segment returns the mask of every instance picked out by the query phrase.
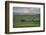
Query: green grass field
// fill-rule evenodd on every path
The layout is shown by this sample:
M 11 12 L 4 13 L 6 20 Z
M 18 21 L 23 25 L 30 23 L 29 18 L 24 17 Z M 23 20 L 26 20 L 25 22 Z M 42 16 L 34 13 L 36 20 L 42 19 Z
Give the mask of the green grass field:
M 22 15 L 24 16 L 20 15 L 22 16 L 16 15 L 13 17 L 13 28 L 18 28 L 29 27 L 40 27 L 40 15 L 39 14 L 37 15 L 29 15 L 31 16 L 27 15 L 29 16 L 25 15 L 26 16 Z

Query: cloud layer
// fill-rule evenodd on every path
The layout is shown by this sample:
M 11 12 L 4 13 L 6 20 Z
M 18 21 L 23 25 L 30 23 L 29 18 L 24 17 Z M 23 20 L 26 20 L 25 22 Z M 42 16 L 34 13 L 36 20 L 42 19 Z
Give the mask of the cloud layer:
M 17 14 L 20 15 L 28 14 L 29 15 L 36 14 L 40 14 L 40 8 L 30 7 L 13 7 L 13 14 L 14 12 L 17 16 Z

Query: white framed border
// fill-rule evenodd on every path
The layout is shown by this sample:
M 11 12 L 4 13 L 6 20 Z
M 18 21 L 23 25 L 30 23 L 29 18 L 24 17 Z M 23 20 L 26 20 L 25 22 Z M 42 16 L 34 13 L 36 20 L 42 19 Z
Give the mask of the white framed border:
M 14 3 L 10 3 L 9 6 L 9 32 L 17 32 L 28 31 L 38 31 L 43 30 L 43 5 L 39 5 L 29 4 L 24 4 Z M 22 28 L 13 28 L 13 7 L 35 7 L 40 8 L 40 27 L 34 27 Z

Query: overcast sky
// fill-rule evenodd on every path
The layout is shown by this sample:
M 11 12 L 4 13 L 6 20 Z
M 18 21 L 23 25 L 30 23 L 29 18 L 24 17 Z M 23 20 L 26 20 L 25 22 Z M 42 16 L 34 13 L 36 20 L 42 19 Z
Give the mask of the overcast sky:
M 32 7 L 13 7 L 13 11 L 16 15 L 16 13 L 23 14 L 39 14 L 40 12 L 40 8 Z

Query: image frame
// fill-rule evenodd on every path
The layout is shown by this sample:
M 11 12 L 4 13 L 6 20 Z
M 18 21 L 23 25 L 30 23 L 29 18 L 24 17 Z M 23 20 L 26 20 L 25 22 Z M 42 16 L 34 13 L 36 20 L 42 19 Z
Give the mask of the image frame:
M 14 1 L 5 1 L 5 33 L 7 34 L 11 34 L 22 33 L 27 33 L 38 32 L 44 32 L 45 30 L 45 3 L 41 3 L 31 2 L 26 2 Z M 43 26 L 43 30 L 35 31 L 29 31 L 17 32 L 9 32 L 9 3 L 16 3 L 27 4 L 37 4 L 35 5 L 39 4 L 37 5 L 43 5 L 43 9 L 44 7 L 43 12 L 43 24 L 44 22 Z

